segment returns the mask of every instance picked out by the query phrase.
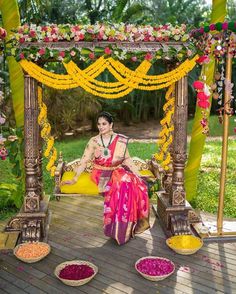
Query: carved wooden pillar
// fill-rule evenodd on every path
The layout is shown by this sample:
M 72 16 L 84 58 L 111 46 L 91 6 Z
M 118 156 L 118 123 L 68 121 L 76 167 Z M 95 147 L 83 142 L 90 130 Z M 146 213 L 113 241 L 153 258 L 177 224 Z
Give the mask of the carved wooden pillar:
M 185 77 L 176 82 L 175 95 L 174 133 L 174 139 L 171 146 L 172 166 L 173 168 L 166 177 L 164 184 L 165 191 L 158 194 L 157 205 L 157 210 L 156 212 L 162 226 L 168 236 L 179 234 L 191 234 L 188 218 L 188 214 L 192 207 L 185 202 L 186 195 L 184 185 L 184 173 L 185 163 L 187 156 L 186 152 L 187 146 L 187 126 L 188 104 L 188 98 L 187 77 Z
M 24 208 L 24 212 L 38 212 L 40 209 L 40 201 L 41 195 L 39 194 L 38 175 L 38 158 L 39 154 L 38 147 L 39 138 L 38 115 L 37 89 L 37 81 L 33 78 L 26 74 L 25 73 L 24 79 L 25 85 L 25 97 L 24 101 L 25 117 L 24 133 L 25 145 L 25 190 Z
M 174 138 L 172 148 L 173 169 L 172 180 L 172 184 L 169 201 L 172 206 L 185 205 L 185 201 L 186 195 L 184 185 L 184 172 L 185 164 L 187 157 L 186 150 L 187 152 L 187 127 L 188 105 L 188 92 L 187 77 L 183 77 L 183 78 L 176 82 L 176 88 L 175 92 L 176 96 L 175 103 L 174 126 Z

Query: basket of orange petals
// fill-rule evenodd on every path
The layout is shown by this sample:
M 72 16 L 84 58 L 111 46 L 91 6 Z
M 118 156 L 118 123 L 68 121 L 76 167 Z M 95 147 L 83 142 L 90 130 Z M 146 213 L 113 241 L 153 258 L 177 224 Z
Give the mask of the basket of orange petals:
M 71 261 L 67 261 L 60 264 L 56 267 L 54 272 L 55 276 L 65 284 L 71 286 L 79 286 L 83 285 L 87 283 L 94 278 L 95 275 L 97 274 L 98 270 L 97 266 L 89 262 L 80 260 L 75 260 Z
M 149 256 L 141 258 L 135 262 L 135 268 L 139 274 L 140 274 L 145 278 L 152 281 L 159 281 L 164 279 L 173 274 L 175 270 L 175 266 L 173 262 L 166 258 L 154 256 Z
M 27 263 L 33 263 L 39 261 L 45 257 L 49 254 L 51 249 L 49 244 L 42 242 L 37 242 L 33 243 L 29 242 L 30 243 L 23 243 L 18 245 L 14 248 L 14 252 L 13 252 L 16 257 L 22 261 L 26 262 Z
M 189 255 L 193 254 L 199 250 L 203 245 L 203 241 L 199 238 L 193 235 L 177 235 L 171 237 L 166 240 L 166 244 L 173 250 L 177 253 L 180 254 L 185 255 Z

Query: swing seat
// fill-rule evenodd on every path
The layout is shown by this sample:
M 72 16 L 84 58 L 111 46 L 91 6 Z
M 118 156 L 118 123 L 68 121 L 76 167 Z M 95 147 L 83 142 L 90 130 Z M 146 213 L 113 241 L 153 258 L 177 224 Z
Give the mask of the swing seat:
M 80 162 L 80 158 L 68 163 L 64 162 L 61 153 L 60 155 L 58 163 L 55 173 L 55 186 L 54 195 L 59 202 L 61 196 L 77 196 L 82 195 L 95 196 L 99 195 L 98 186 L 91 179 L 90 175 L 94 164 L 90 161 L 87 165 L 84 171 L 78 179 L 77 183 L 70 185 L 65 185 L 61 186 L 60 184 L 62 181 L 71 180 L 74 176 L 74 171 L 73 171 Z M 150 180 L 153 181 L 158 178 L 158 172 L 156 164 L 154 160 L 147 160 L 145 161 L 137 157 L 132 157 L 133 161 L 140 172 L 141 175 Z

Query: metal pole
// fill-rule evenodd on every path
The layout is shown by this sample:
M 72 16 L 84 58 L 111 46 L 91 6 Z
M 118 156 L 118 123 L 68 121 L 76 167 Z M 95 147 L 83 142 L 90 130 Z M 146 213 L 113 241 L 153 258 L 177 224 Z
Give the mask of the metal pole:
M 223 216 L 224 200 L 225 188 L 226 178 L 227 164 L 228 142 L 228 134 L 230 105 L 230 98 L 231 100 L 230 94 L 231 94 L 229 90 L 225 86 L 224 97 L 224 105 L 223 126 L 223 139 L 222 146 L 221 167 L 220 187 L 219 196 L 218 208 L 217 223 L 217 231 L 218 235 L 223 235 Z M 232 68 L 232 57 L 229 52 L 229 47 L 227 52 L 226 59 L 226 75 L 225 80 L 229 83 L 231 82 Z

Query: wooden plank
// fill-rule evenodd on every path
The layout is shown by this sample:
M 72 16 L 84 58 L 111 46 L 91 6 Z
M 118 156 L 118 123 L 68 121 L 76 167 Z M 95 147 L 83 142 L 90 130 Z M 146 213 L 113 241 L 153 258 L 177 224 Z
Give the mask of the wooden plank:
M 203 260 L 207 261 L 207 260 L 212 263 L 214 263 L 214 259 L 218 267 L 219 265 L 220 267 L 219 261 L 215 260 L 214 258 L 216 257 L 216 251 L 215 254 L 209 254 L 209 251 L 207 255 L 208 256 L 204 255 L 204 251 L 203 253 L 199 253 L 203 251 L 201 250 L 196 254 L 200 255 L 203 259 Z M 74 227 L 75 230 L 75 226 L 73 224 L 75 218 L 77 218 L 77 215 L 71 215 L 75 217 L 71 218 L 73 217 L 70 217 L 69 213 L 67 213 L 67 219 L 69 220 L 68 225 L 66 223 L 65 227 L 66 226 L 70 225 L 70 228 Z M 228 258 L 224 257 L 225 258 L 221 258 L 221 265 L 223 261 L 228 263 L 228 267 L 230 267 L 230 263 L 232 262 L 232 259 L 230 255 Z M 165 242 L 165 239 L 162 238 L 161 243 L 162 241 L 164 248 L 165 246 L 168 252 L 172 252 L 166 247 Z M 232 263 L 232 270 L 234 270 L 236 269 L 235 264 Z M 81 221 L 81 226 L 82 228 L 82 222 L 84 227 L 84 222 Z M 89 235 L 88 233 L 86 237 L 89 237 Z M 76 232 L 76 231 L 77 230 L 73 231 Z M 196 255 L 195 253 L 194 257 Z M 88 222 L 89 223 L 92 221 Z M 93 237 L 95 237 L 94 235 Z M 94 225 L 94 222 L 93 223 Z M 145 234 L 144 235 L 145 237 Z M 151 249 L 152 251 L 152 248 Z
M 67 213 L 67 215 L 68 215 L 68 214 Z

